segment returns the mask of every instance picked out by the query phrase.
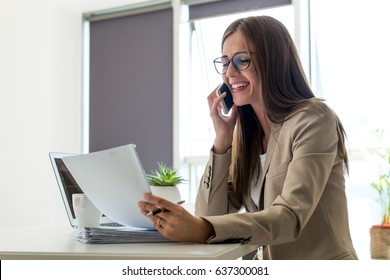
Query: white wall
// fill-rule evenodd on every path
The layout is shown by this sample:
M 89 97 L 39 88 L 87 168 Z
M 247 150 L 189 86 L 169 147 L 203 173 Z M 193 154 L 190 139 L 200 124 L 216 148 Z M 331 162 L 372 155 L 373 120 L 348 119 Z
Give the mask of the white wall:
M 0 228 L 22 227 L 38 224 L 67 226 L 67 218 L 51 167 L 48 155 L 50 151 L 81 152 L 81 101 L 82 81 L 81 77 L 82 57 L 82 13 L 145 1 L 127 0 L 33 0 L 0 0 L 0 149 L 0 211 L 1 219 Z

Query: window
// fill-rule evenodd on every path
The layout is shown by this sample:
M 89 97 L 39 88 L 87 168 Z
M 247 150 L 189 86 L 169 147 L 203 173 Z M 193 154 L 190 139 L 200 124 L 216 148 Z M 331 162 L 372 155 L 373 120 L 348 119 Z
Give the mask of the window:
M 359 257 L 363 259 L 370 259 L 369 246 L 369 228 L 376 223 L 380 223 L 380 211 L 376 201 L 376 194 L 369 184 L 375 180 L 379 169 L 379 162 L 384 159 L 377 156 L 382 148 L 390 148 L 390 124 L 388 116 L 388 102 L 390 94 L 388 83 L 390 59 L 390 43 L 388 32 L 390 21 L 386 8 L 388 4 L 386 0 L 374 0 L 369 2 L 361 0 L 333 0 L 323 1 L 311 0 L 307 16 L 310 20 L 310 49 L 310 54 L 301 54 L 303 61 L 310 61 L 310 78 L 315 94 L 319 97 L 324 98 L 339 116 L 347 132 L 350 161 L 350 172 L 346 179 L 346 186 L 352 238 Z M 287 27 L 294 39 L 294 7 L 290 5 L 264 10 L 199 20 L 191 22 L 191 43 L 190 54 L 191 58 L 189 95 L 185 110 L 185 115 L 181 115 L 189 125 L 185 133 L 187 145 L 184 151 L 185 162 L 190 166 L 191 175 L 190 201 L 194 200 L 199 181 L 212 144 L 214 131 L 209 116 L 206 97 L 221 81 L 221 77 L 214 70 L 212 60 L 220 55 L 220 48 L 222 33 L 230 22 L 237 18 L 252 15 L 270 15 L 282 21 Z M 383 136 L 379 142 L 374 132 L 378 129 L 384 129 Z
M 289 28 L 293 37 L 293 10 L 292 6 L 282 7 L 241 14 L 217 17 L 208 19 L 198 20 L 192 23 L 191 46 L 191 65 L 190 104 L 189 111 L 191 127 L 190 138 L 191 145 L 189 151 L 189 155 L 207 155 L 212 143 L 213 137 L 213 130 L 208 111 L 209 111 L 206 97 L 222 80 L 221 76 L 214 70 L 213 60 L 221 55 L 221 41 L 223 33 L 229 23 L 239 18 L 254 15 L 271 15 L 285 23 Z
M 85 103 L 85 111 L 84 137 L 90 141 L 85 143 L 88 152 L 111 148 L 117 146 L 133 143 L 137 145 L 137 150 L 145 171 L 149 173 L 158 168 L 158 162 L 163 162 L 169 166 L 172 166 L 173 128 L 172 124 L 173 112 L 172 96 L 173 88 L 172 76 L 173 68 L 173 28 L 173 10 L 169 4 L 154 5 L 145 3 L 145 6 L 132 9 L 126 7 L 116 13 L 112 11 L 85 14 L 85 25 L 89 26 L 89 31 L 85 39 L 87 43 L 85 69 L 87 71 L 85 84 L 89 87 L 84 91 Z
M 390 59 L 390 45 L 389 34 L 390 19 L 387 14 L 388 1 L 380 0 L 367 1 L 345 0 L 341 1 L 333 0 L 326 1 L 311 1 L 311 32 L 312 44 L 311 48 L 312 60 L 312 83 L 316 94 L 324 98 L 336 112 L 343 123 L 347 133 L 350 159 L 350 173 L 347 179 L 347 192 L 349 207 L 350 224 L 355 247 L 360 258 L 369 258 L 369 228 L 374 224 L 381 222 L 379 207 L 375 201 L 375 192 L 370 186 L 370 182 L 376 180 L 379 169 L 379 161 L 385 160 L 377 156 L 381 149 L 390 147 L 390 124 L 388 114 L 389 87 L 388 83 Z M 378 140 L 374 133 L 375 129 L 384 129 L 382 140 Z
M 197 20 L 190 22 L 190 56 L 188 98 L 182 105 L 186 108 L 180 116 L 181 120 L 185 120 L 187 127 L 184 131 L 180 131 L 182 141 L 186 143 L 183 158 L 189 169 L 190 185 L 189 193 L 187 195 L 185 188 L 181 189 L 182 193 L 189 196 L 189 201 L 194 201 L 200 178 L 203 172 L 214 137 L 214 131 L 209 114 L 209 110 L 207 102 L 207 97 L 211 91 L 215 88 L 222 82 L 222 77 L 214 70 L 213 60 L 221 55 L 221 41 L 223 33 L 229 24 L 236 19 L 249 16 L 260 15 L 267 15 L 275 17 L 285 24 L 289 31 L 292 37 L 294 37 L 294 9 L 292 5 L 278 7 L 248 12 Z

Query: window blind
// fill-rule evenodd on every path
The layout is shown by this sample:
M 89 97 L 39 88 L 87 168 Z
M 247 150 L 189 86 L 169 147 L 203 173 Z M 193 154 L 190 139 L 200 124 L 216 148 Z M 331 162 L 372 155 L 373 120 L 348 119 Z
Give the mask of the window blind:
M 131 143 L 135 143 L 146 173 L 158 168 L 158 162 L 163 162 L 171 167 L 173 159 L 173 77 L 173 12 L 171 7 L 159 10 L 155 10 L 124 16 L 90 21 L 90 57 L 89 116 L 90 120 L 89 129 L 89 151 L 91 152 Z
M 210 17 L 227 14 L 229 14 L 247 11 L 268 8 L 284 5 L 288 5 L 293 2 L 290 0 L 207 0 L 209 1 L 201 0 L 186 0 L 185 3 L 189 5 L 189 19 L 193 20 Z

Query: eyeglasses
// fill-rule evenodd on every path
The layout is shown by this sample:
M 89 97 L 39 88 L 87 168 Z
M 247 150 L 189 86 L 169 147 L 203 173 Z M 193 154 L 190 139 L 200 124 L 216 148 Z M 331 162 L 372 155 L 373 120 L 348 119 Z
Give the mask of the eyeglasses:
M 227 71 L 230 64 L 231 63 L 232 63 L 235 69 L 238 70 L 244 70 L 248 68 L 250 64 L 251 61 L 249 52 L 239 52 L 235 54 L 234 54 L 232 58 L 230 59 L 226 57 L 221 57 L 217 58 L 213 61 L 214 65 L 215 68 L 218 73 L 222 75 L 225 75 Z

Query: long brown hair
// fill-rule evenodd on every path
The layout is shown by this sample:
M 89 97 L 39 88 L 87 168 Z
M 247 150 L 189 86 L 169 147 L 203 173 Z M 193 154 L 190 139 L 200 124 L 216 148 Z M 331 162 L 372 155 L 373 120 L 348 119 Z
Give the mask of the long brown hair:
M 292 113 L 307 107 L 308 103 L 312 103 L 314 107 L 319 106 L 322 100 L 316 98 L 312 91 L 304 73 L 295 45 L 285 26 L 277 20 L 268 16 L 258 16 L 239 19 L 230 24 L 223 35 L 222 46 L 228 36 L 239 30 L 243 34 L 249 49 L 253 53 L 251 60 L 260 82 L 260 88 L 259 97 L 264 105 L 264 109 L 268 118 L 275 123 L 283 123 Z M 249 192 L 252 178 L 259 180 L 260 168 L 259 156 L 261 152 L 261 145 L 264 133 L 256 114 L 250 105 L 237 107 L 238 114 L 233 143 L 231 173 L 232 182 L 235 193 L 241 197 Z M 336 121 L 338 122 L 339 150 L 348 170 L 348 158 L 344 143 L 345 139 L 345 132 L 336 115 Z

